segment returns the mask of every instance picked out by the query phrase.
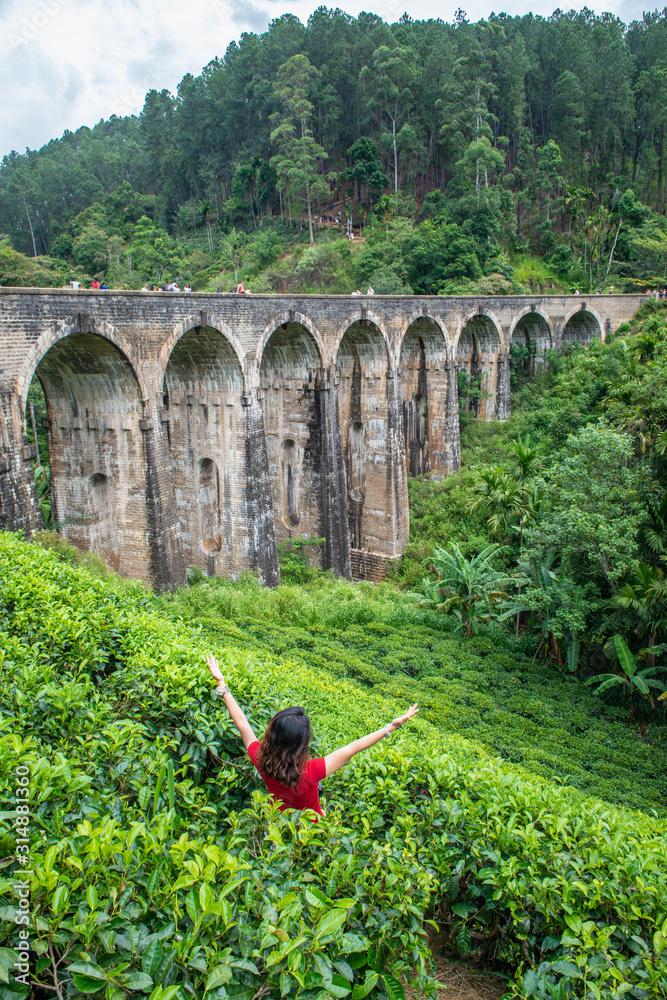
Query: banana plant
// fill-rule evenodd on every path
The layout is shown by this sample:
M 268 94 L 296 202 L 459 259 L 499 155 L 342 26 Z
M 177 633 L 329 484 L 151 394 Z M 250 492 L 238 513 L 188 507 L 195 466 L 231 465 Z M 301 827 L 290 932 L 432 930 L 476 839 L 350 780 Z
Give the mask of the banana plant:
M 615 634 L 605 648 L 605 653 L 617 660 L 620 672 L 597 674 L 586 681 L 587 685 L 599 684 L 595 692 L 599 694 L 605 691 L 619 686 L 625 688 L 629 696 L 629 713 L 630 719 L 634 717 L 633 697 L 637 691 L 644 697 L 649 698 L 653 704 L 651 689 L 665 692 L 665 685 L 655 678 L 655 674 L 665 669 L 657 666 L 650 666 L 639 670 L 637 659 L 631 652 L 624 639 L 619 634 Z
M 423 595 L 412 595 L 422 602 L 433 605 L 436 611 L 452 612 L 458 617 L 466 637 L 474 635 L 476 622 L 480 620 L 490 622 L 493 604 L 501 598 L 507 597 L 506 590 L 515 584 L 515 579 L 496 569 L 493 564 L 495 557 L 501 550 L 501 546 L 495 543 L 488 546 L 471 560 L 466 559 L 456 543 L 451 541 L 447 549 L 436 547 L 431 555 L 424 562 L 435 570 L 437 578 L 434 582 L 425 578 L 422 582 Z M 487 611 L 486 617 L 482 608 Z

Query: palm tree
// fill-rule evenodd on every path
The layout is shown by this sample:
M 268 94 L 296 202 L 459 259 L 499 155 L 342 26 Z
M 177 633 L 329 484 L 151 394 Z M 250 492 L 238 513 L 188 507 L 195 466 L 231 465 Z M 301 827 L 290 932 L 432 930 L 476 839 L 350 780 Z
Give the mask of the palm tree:
M 653 566 L 640 562 L 632 581 L 625 582 L 616 592 L 612 603 L 621 608 L 634 611 L 640 620 L 635 633 L 648 636 L 648 665 L 653 666 L 655 661 L 651 649 L 656 643 L 659 632 L 667 629 L 667 583 L 664 572 L 658 565 Z
M 511 448 L 513 455 L 515 467 L 515 477 L 522 482 L 532 479 L 539 470 L 542 464 L 537 448 L 531 441 L 530 434 L 526 434 L 523 439 L 518 438 L 512 442 Z
M 424 562 L 434 567 L 437 577 L 435 581 L 423 579 L 422 587 L 427 603 L 433 605 L 436 611 L 453 612 L 460 618 L 466 638 L 473 635 L 476 621 L 481 620 L 489 621 L 493 603 L 507 595 L 505 588 L 512 584 L 512 578 L 495 569 L 492 562 L 501 547 L 497 544 L 491 544 L 470 560 L 466 559 L 456 543 L 450 542 L 448 549 L 438 548 Z M 485 620 L 479 605 L 485 605 L 488 610 Z
M 525 519 L 530 513 L 525 490 L 519 481 L 500 467 L 480 471 L 473 487 L 474 495 L 467 499 L 466 508 L 471 513 L 481 512 L 486 518 L 490 530 L 499 539 L 505 537 L 509 532 L 510 520 L 517 517 L 521 520 Z
M 667 492 L 665 492 L 659 503 L 649 502 L 647 509 L 647 520 L 640 527 L 640 538 L 653 557 L 652 561 L 654 565 L 667 554 Z

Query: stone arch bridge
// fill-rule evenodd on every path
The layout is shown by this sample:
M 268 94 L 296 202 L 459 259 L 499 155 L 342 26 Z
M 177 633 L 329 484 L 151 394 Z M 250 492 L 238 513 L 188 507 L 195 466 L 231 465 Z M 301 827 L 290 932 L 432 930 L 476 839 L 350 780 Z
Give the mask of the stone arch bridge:
M 255 296 L 0 288 L 0 527 L 30 533 L 42 526 L 32 470 L 33 449 L 26 436 L 26 399 L 31 380 L 37 375 L 46 396 L 54 519 L 62 535 L 76 545 L 97 551 L 122 573 L 167 589 L 184 582 L 186 566 L 232 576 L 253 567 L 269 585 L 279 581 L 277 541 L 296 536 L 322 537 L 321 565 L 347 577 L 379 579 L 408 540 L 407 475 L 443 476 L 460 466 L 458 373 L 480 389 L 473 403 L 480 417 L 504 419 L 510 411 L 510 349 L 530 369 L 542 363 L 547 349 L 607 336 L 632 317 L 647 296 L 429 297 L 407 296 Z

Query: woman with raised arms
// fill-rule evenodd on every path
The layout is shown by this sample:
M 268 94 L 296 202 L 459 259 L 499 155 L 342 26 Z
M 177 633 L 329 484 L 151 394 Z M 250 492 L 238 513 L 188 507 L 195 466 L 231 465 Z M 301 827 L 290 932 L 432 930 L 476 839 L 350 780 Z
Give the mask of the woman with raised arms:
M 341 769 L 356 754 L 371 747 L 403 725 L 419 711 L 417 704 L 410 707 L 406 713 L 379 729 L 321 758 L 311 759 L 309 749 L 312 733 L 310 721 L 303 708 L 297 706 L 278 711 L 270 721 L 260 743 L 225 681 L 215 657 L 209 654 L 206 664 L 217 683 L 216 694 L 222 697 L 233 721 L 238 729 L 250 758 L 262 777 L 272 798 L 279 803 L 280 810 L 295 809 L 310 809 L 323 816 L 319 798 L 319 783 L 326 777 Z

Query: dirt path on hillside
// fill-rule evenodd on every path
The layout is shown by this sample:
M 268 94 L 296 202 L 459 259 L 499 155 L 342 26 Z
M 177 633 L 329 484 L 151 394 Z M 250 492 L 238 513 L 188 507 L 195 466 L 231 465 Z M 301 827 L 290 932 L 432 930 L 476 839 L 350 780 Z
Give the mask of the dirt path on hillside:
M 510 985 L 507 981 L 490 973 L 473 966 L 462 963 L 453 963 L 441 957 L 436 959 L 436 977 L 442 984 L 443 988 L 437 992 L 438 1000 L 500 1000 L 509 991 Z M 420 1000 L 420 996 L 408 988 L 405 995 L 412 1000 Z

